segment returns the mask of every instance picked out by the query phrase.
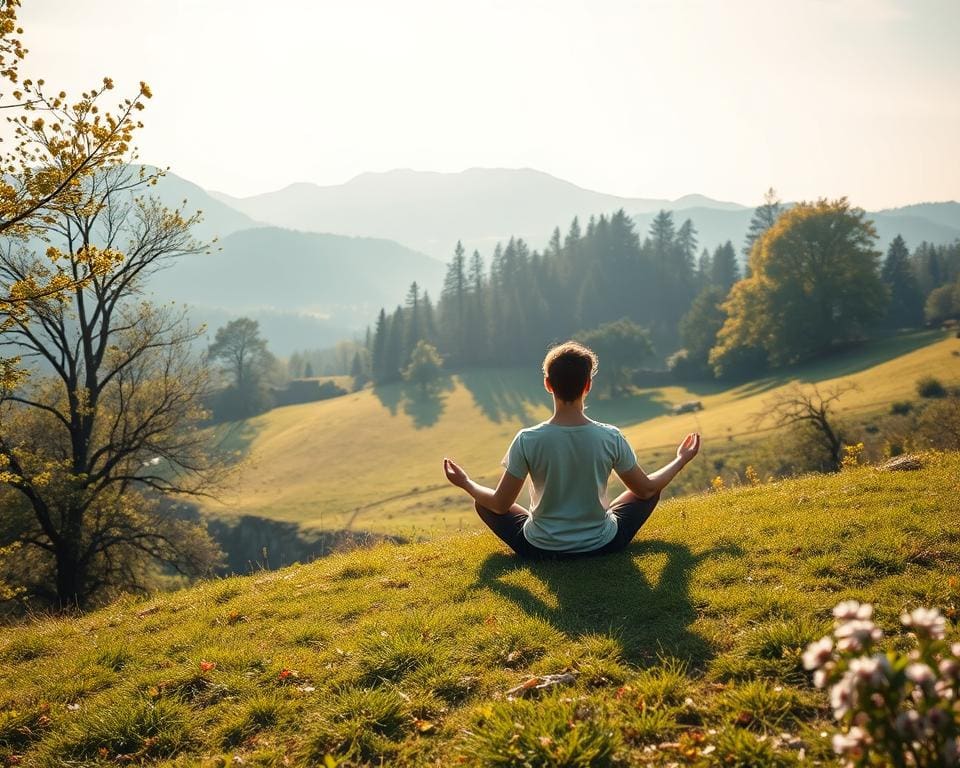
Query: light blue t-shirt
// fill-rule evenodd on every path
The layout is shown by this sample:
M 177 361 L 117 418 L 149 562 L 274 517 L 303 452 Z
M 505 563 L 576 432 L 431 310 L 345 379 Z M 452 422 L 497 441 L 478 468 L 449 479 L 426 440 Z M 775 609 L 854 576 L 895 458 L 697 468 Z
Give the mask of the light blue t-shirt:
M 612 469 L 622 474 L 637 465 L 636 455 L 619 429 L 614 426 L 591 421 L 585 425 L 565 426 L 544 423 L 518 431 L 501 463 L 511 475 L 523 479 L 529 474 L 531 481 L 531 514 L 523 529 L 526 541 L 542 549 L 571 552 L 584 552 L 602 547 L 613 539 L 617 530 L 616 518 L 607 511 L 607 484 Z

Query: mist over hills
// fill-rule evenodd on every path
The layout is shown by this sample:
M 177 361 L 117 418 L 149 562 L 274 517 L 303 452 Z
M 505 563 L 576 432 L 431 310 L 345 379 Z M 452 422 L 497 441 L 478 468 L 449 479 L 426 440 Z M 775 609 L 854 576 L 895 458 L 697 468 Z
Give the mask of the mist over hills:
M 218 251 L 176 260 L 170 267 L 153 276 L 151 286 L 156 295 L 186 303 L 196 308 L 195 317 L 220 324 L 242 313 L 259 320 L 273 352 L 286 355 L 296 349 L 329 346 L 369 323 L 381 306 L 392 306 L 403 300 L 408 284 L 415 280 L 435 296 L 442 279 L 443 265 L 437 260 L 387 240 L 295 231 L 271 227 L 259 227 L 233 232 L 222 239 Z
M 575 215 L 584 223 L 592 215 L 608 214 L 620 208 L 635 217 L 642 233 L 659 209 L 673 210 L 678 223 L 689 216 L 697 228 L 701 245 L 711 248 L 729 239 L 740 249 L 753 209 L 735 202 L 717 201 L 696 193 L 674 200 L 620 197 L 586 189 L 533 169 L 472 169 L 455 174 L 404 170 L 362 174 L 341 185 L 322 186 L 301 182 L 276 191 L 239 199 L 212 191 L 213 197 L 255 219 L 282 227 L 388 238 L 446 261 L 459 239 L 469 251 L 475 248 L 488 255 L 497 242 L 513 236 L 524 238 L 534 249 L 544 247 L 555 225 L 564 230 Z M 960 203 L 921 203 L 869 214 L 876 222 L 882 248 L 899 232 L 912 247 L 921 241 L 948 242 L 960 237 Z
M 488 254 L 497 242 L 516 235 L 538 248 L 545 244 L 554 226 L 566 227 L 574 216 L 609 213 L 621 208 L 632 214 L 699 206 L 734 211 L 747 210 L 738 204 L 715 201 L 695 194 L 676 201 L 622 197 L 589 190 L 533 169 L 494 169 L 474 168 L 456 174 L 405 170 L 362 174 L 342 185 L 322 186 L 300 182 L 277 191 L 240 199 L 212 192 L 217 199 L 256 219 L 282 227 L 389 238 L 441 259 L 448 259 L 458 239 L 466 248 Z
M 210 192 L 170 172 L 150 191 L 171 207 L 187 201 L 186 212 L 201 209 L 205 217 L 195 232 L 201 241 L 219 237 L 216 253 L 184 259 L 154 277 L 152 289 L 157 297 L 191 303 L 195 316 L 213 326 L 244 313 L 260 320 L 273 350 L 280 355 L 299 348 L 327 346 L 366 327 L 381 306 L 391 307 L 403 301 L 408 285 L 415 280 L 437 298 L 445 266 L 458 239 L 488 259 L 496 243 L 514 236 L 525 238 L 532 248 L 543 248 L 556 225 L 564 232 L 575 215 L 585 224 L 590 215 L 610 214 L 621 207 L 634 217 L 641 237 L 660 208 L 674 211 L 677 224 L 689 217 L 697 228 L 700 247 L 712 249 L 729 239 L 739 252 L 754 208 L 693 194 L 674 200 L 621 197 L 588 190 L 533 169 L 472 169 L 456 174 L 404 170 L 363 174 L 342 185 L 293 184 L 281 190 L 241 199 Z M 960 202 L 919 203 L 867 214 L 876 224 L 881 249 L 900 233 L 911 248 L 923 240 L 942 244 L 960 238 Z

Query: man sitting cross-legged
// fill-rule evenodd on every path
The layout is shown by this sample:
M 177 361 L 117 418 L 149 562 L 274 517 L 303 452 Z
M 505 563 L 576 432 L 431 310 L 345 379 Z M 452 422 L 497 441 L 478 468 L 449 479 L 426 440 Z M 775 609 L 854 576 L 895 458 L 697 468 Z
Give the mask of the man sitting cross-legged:
M 443 469 L 448 480 L 475 498 L 477 512 L 486 525 L 518 555 L 532 558 L 611 553 L 624 549 L 653 511 L 661 492 L 700 449 L 700 434 L 692 433 L 683 438 L 675 459 L 649 476 L 639 467 L 633 450 L 617 427 L 593 421 L 584 414 L 584 402 L 597 369 L 597 356 L 588 348 L 573 341 L 551 348 L 543 362 L 544 386 L 553 396 L 554 412 L 550 420 L 517 432 L 502 462 L 505 469 L 495 490 L 475 483 L 460 466 L 445 457 Z M 615 471 L 628 490 L 607 505 L 605 492 L 611 471 Z M 528 474 L 532 482 L 530 511 L 515 503 Z

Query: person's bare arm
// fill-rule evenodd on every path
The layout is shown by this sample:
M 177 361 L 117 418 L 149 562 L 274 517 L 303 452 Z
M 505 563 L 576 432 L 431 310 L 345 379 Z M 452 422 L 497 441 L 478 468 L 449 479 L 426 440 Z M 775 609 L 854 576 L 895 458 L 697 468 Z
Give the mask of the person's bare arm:
M 498 514 L 506 514 L 516 501 L 523 487 L 524 479 L 516 477 L 508 472 L 504 471 L 495 489 L 480 485 L 470 479 L 466 472 L 450 459 L 445 458 L 443 466 L 445 475 L 449 482 L 465 491 L 482 506 Z
M 684 439 L 678 448 L 676 458 L 656 471 L 647 475 L 638 464 L 624 473 L 617 473 L 621 480 L 628 489 L 641 499 L 648 499 L 660 492 L 669 484 L 685 465 L 693 459 L 699 451 L 701 439 L 699 433 L 690 433 Z

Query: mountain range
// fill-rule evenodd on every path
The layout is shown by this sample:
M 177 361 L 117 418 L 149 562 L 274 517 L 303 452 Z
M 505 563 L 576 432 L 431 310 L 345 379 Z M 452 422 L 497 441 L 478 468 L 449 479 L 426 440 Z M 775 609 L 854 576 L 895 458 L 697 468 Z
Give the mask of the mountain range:
M 381 306 L 391 307 L 402 301 L 411 282 L 415 280 L 436 298 L 446 262 L 459 239 L 469 251 L 477 248 L 487 260 L 495 245 L 513 236 L 525 238 L 532 248 L 543 248 L 556 225 L 565 232 L 575 215 L 584 223 L 590 217 L 623 209 L 635 219 L 641 237 L 659 209 L 672 210 L 677 224 L 689 217 L 697 228 L 700 245 L 712 249 L 728 239 L 740 248 L 754 208 L 693 194 L 674 200 L 620 197 L 590 190 L 532 169 L 471 169 L 456 174 L 403 170 L 363 174 L 341 185 L 294 184 L 277 191 L 241 198 L 206 190 L 169 172 L 153 190 L 168 207 L 186 202 L 186 210 L 202 209 L 205 218 L 195 231 L 200 239 L 220 238 L 212 254 L 187 258 L 155 276 L 153 286 L 156 296 L 190 303 L 198 317 L 213 325 L 243 313 L 259 318 L 273 350 L 282 356 L 296 349 L 324 347 L 365 327 Z M 917 204 L 867 213 L 875 224 L 882 249 L 899 233 L 911 248 L 924 240 L 941 244 L 960 239 L 960 202 Z

